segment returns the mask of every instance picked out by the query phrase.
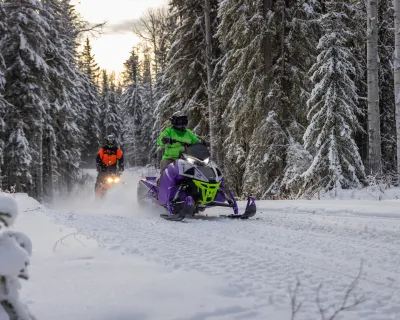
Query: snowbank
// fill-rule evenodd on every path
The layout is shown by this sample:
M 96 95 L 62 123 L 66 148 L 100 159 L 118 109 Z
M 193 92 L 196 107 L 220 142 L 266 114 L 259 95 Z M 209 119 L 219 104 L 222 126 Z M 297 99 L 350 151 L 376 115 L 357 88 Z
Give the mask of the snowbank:
M 19 279 L 29 279 L 27 268 L 29 265 L 29 259 L 32 253 L 32 244 L 30 239 L 24 234 L 20 232 L 7 229 L 13 225 L 18 215 L 18 206 L 15 198 L 8 194 L 0 193 L 0 278 L 2 278 L 0 282 L 0 301 L 2 302 L 0 306 L 0 320 L 14 319 L 27 320 L 34 319 L 25 305 L 21 303 L 19 293 L 21 287 Z
M 185 270 L 175 265 L 168 265 L 155 261 L 149 261 L 147 257 L 140 253 L 141 241 L 145 241 L 142 235 L 138 235 L 136 244 L 126 248 L 123 239 L 137 232 L 130 229 L 121 229 L 120 218 L 112 213 L 102 214 L 97 208 L 89 214 L 90 208 L 82 204 L 84 212 L 72 211 L 47 210 L 25 195 L 20 194 L 16 196 L 21 212 L 18 221 L 18 228 L 28 233 L 35 243 L 30 269 L 33 275 L 24 288 L 24 300 L 39 319 L 44 320 L 49 319 L 66 320 L 155 319 L 171 320 L 182 319 L 212 319 L 231 320 L 233 314 L 248 314 L 254 302 L 250 299 L 237 296 L 236 290 L 219 277 L 195 270 Z M 77 221 L 87 216 L 94 223 L 103 216 L 113 217 L 112 224 L 100 223 L 99 227 L 105 230 L 106 239 L 101 238 L 92 231 L 80 228 L 79 224 L 75 227 L 67 227 L 64 219 L 70 222 Z M 286 319 L 290 318 L 290 313 L 267 306 L 264 314 L 277 318 Z M 167 242 L 154 231 L 151 235 L 159 239 L 160 243 Z M 118 212 L 126 213 L 130 208 Z M 113 222 L 119 223 L 116 229 Z M 134 215 L 131 222 L 137 219 Z
M 14 223 L 16 218 L 18 214 L 18 209 L 17 204 L 15 200 L 11 195 L 3 193 L 0 193 L 0 228 L 3 227 L 10 227 Z
M 389 187 L 383 186 L 376 185 L 378 186 L 371 186 L 361 189 L 351 189 L 347 190 L 341 189 L 336 189 L 320 194 L 320 199 L 323 200 L 386 200 L 393 200 L 400 199 L 400 187 Z M 316 194 L 313 198 L 313 200 L 318 200 L 318 195 Z
M 317 213 L 320 215 L 350 215 L 376 217 L 396 218 L 400 218 L 400 200 L 375 201 L 367 200 L 344 200 L 340 201 L 336 200 L 267 200 L 263 201 L 258 201 L 257 204 L 259 211 L 267 213 L 272 211 L 276 213 L 280 212 L 290 214 L 302 214 Z

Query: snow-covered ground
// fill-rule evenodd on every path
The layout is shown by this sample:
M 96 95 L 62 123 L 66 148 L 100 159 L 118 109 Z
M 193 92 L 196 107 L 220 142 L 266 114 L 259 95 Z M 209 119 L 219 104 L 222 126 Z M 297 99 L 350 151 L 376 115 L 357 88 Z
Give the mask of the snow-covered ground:
M 318 201 L 259 201 L 258 220 L 234 221 L 207 218 L 177 223 L 161 220 L 157 209 L 139 209 L 135 199 L 137 175 L 127 171 L 123 176 L 127 184 L 114 190 L 106 201 L 95 203 L 90 190 L 77 192 L 75 199 L 60 200 L 49 208 L 44 207 L 25 195 L 15 194 L 21 213 L 14 227 L 32 238 L 33 247 L 29 282 L 23 282 L 21 293 L 23 300 L 40 320 L 116 319 L 121 320 L 179 319 L 183 320 L 290 319 L 292 311 L 289 291 L 294 289 L 298 280 L 297 303 L 302 303 L 295 319 L 322 319 L 316 300 L 320 284 L 319 302 L 325 307 L 335 304 L 334 308 L 326 309 L 325 319 L 329 319 L 336 309 L 341 308 L 348 287 L 357 276 L 362 262 L 362 274 L 348 300 L 349 305 L 355 297 L 362 297 L 366 300 L 356 307 L 339 314 L 337 319 L 366 320 L 400 319 L 400 202 L 363 200 L 351 201 L 324 200 Z

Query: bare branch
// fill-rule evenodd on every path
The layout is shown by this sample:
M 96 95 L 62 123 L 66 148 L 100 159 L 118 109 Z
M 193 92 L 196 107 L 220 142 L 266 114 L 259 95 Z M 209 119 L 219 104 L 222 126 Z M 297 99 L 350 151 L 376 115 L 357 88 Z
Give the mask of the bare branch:
M 323 306 L 320 299 L 320 292 L 322 288 L 322 283 L 318 288 L 316 301 L 322 320 L 328 319 L 329 320 L 334 320 L 341 312 L 349 310 L 365 302 L 366 298 L 362 295 L 358 295 L 354 292 L 356 288 L 361 277 L 362 273 L 363 262 L 361 260 L 360 269 L 358 275 L 348 287 L 344 296 L 343 301 L 340 307 L 336 308 L 336 309 L 330 317 L 327 316 L 327 311 L 332 308 L 335 309 L 335 305 L 331 305 L 325 308 Z M 352 302 L 349 301 L 352 296 Z
M 106 22 L 101 22 L 103 23 L 99 23 L 83 28 L 78 30 L 78 34 L 82 34 L 83 33 L 88 32 L 92 35 L 97 34 L 102 34 L 103 32 L 103 27 L 108 23 Z
M 63 237 L 57 241 L 55 243 L 53 247 L 53 251 L 55 251 L 58 245 L 59 244 L 60 244 L 64 245 L 63 241 L 68 238 L 71 237 L 72 237 L 76 240 L 82 244 L 82 246 L 86 247 L 84 243 L 79 239 L 76 237 L 79 235 L 84 236 L 88 239 L 90 238 L 96 240 L 98 245 L 101 247 L 102 247 L 106 246 L 100 240 L 93 236 L 87 234 L 77 233 L 72 233 Z
M 297 301 L 298 294 L 301 284 L 299 278 L 297 278 L 297 281 L 293 292 L 290 286 L 289 287 L 288 289 L 291 302 L 291 309 L 292 311 L 291 316 L 291 320 L 295 320 L 295 317 L 296 315 L 299 311 L 302 306 L 303 302 L 303 301 L 299 303 Z

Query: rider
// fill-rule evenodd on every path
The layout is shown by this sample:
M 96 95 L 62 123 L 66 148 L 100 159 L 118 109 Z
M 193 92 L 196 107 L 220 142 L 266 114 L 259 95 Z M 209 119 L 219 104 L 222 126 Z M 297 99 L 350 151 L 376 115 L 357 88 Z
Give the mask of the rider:
M 179 143 L 172 143 L 172 140 L 176 140 L 184 143 L 193 144 L 201 141 L 199 139 L 191 130 L 187 129 L 188 121 L 188 116 L 182 113 L 174 115 L 170 118 L 171 126 L 167 127 L 160 135 L 157 140 L 157 144 L 162 147 L 165 147 L 165 151 L 160 164 L 161 169 L 160 178 L 168 165 L 172 163 L 179 158 L 180 152 L 184 150 L 184 146 Z
M 113 133 L 109 135 L 107 135 L 105 139 L 106 143 L 99 151 L 96 158 L 96 168 L 98 172 L 97 181 L 96 179 L 95 190 L 101 181 L 105 174 L 112 172 L 113 173 L 122 173 L 124 170 L 124 158 L 122 150 L 116 145 L 116 139 Z

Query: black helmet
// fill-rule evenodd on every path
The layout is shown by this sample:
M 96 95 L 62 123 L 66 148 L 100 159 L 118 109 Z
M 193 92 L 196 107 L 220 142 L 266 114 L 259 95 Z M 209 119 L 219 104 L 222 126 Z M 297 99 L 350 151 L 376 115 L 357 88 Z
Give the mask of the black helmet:
M 115 143 L 116 138 L 115 138 L 114 134 L 109 134 L 111 135 L 107 135 L 105 138 L 106 144 L 110 146 L 113 146 Z
M 186 114 L 182 113 L 177 113 L 170 118 L 171 123 L 174 128 L 180 131 L 185 131 L 187 127 L 188 123 L 188 117 Z

